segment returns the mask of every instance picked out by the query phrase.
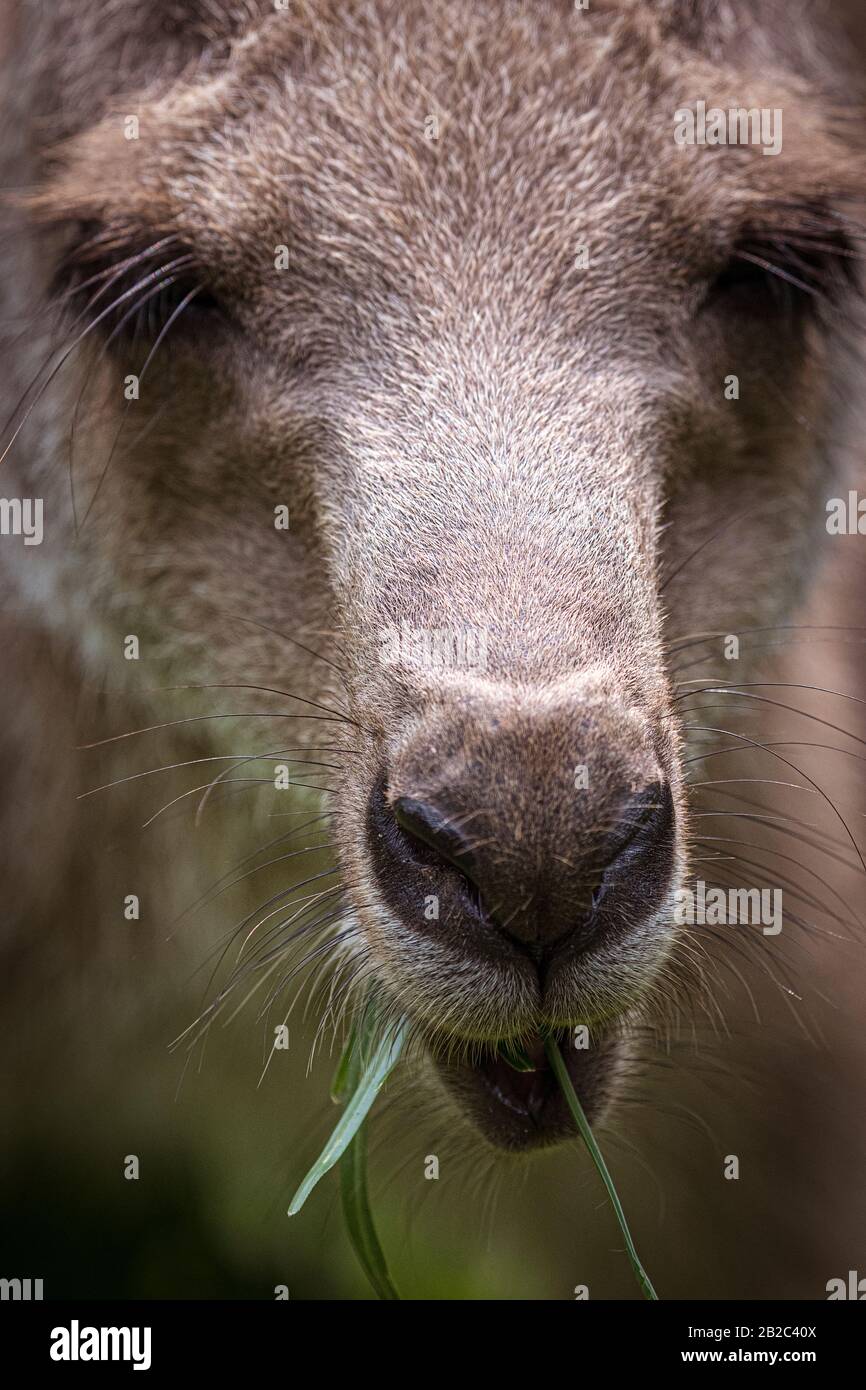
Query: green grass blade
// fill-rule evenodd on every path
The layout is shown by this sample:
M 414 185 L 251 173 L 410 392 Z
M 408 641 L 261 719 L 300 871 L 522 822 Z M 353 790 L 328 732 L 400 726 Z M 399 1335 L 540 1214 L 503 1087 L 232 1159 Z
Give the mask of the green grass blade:
M 351 1080 L 352 1065 L 356 1051 L 358 1034 L 357 1028 L 353 1027 L 350 1034 L 340 1059 L 330 1087 L 330 1095 L 333 1102 L 337 1104 L 341 1104 L 350 1085 L 354 1084 Z
M 339 1164 L 342 1207 L 348 1233 L 355 1253 L 374 1291 L 381 1300 L 398 1301 L 400 1297 L 390 1278 L 385 1259 L 374 1225 L 368 1199 L 366 1152 L 366 1130 L 362 1124 L 344 1153 Z
M 624 1238 L 628 1255 L 636 1278 L 646 1298 L 650 1300 L 658 1300 L 657 1295 L 640 1261 L 630 1233 L 622 1206 L 603 1157 L 596 1142 L 567 1070 L 565 1062 L 554 1038 L 550 1037 L 545 1040 L 545 1050 L 549 1061 L 574 1119 L 607 1191 L 609 1198 Z
M 510 1041 L 498 1043 L 498 1054 L 515 1070 L 526 1073 L 537 1070 L 536 1066 L 530 1059 L 523 1048 L 519 1044 Z
M 328 1142 L 316 1162 L 307 1174 L 294 1195 L 288 1210 L 290 1216 L 297 1214 L 316 1185 L 341 1157 L 359 1129 L 375 1100 L 378 1093 L 400 1056 L 407 1030 L 407 1020 L 402 1020 L 395 1030 L 386 1035 L 379 1044 L 363 1071 L 360 1080 Z

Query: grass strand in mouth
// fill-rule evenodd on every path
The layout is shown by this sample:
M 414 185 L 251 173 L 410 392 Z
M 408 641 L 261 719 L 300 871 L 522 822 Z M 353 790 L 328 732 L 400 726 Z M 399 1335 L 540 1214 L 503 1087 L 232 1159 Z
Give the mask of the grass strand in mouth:
M 378 1298 L 384 1301 L 399 1301 L 400 1297 L 390 1277 L 384 1254 L 376 1232 L 369 1203 L 366 1176 L 366 1131 L 362 1125 L 344 1154 L 339 1164 L 342 1207 L 349 1238 L 359 1262 Z
M 349 1096 L 345 1109 L 327 1144 L 293 1196 L 288 1212 L 290 1216 L 297 1214 L 318 1182 L 339 1161 L 343 1213 L 352 1247 L 375 1293 L 380 1299 L 392 1301 L 401 1298 L 391 1280 L 370 1210 L 367 1181 L 365 1120 L 380 1090 L 399 1060 L 408 1030 L 408 1020 L 404 1018 L 369 1051 L 376 1029 L 373 1011 L 368 1006 L 359 1025 L 352 1030 L 332 1081 L 331 1094 L 336 1103 Z M 659 1298 L 637 1254 L 618 1194 L 573 1085 L 555 1037 L 547 1036 L 544 1041 L 545 1053 L 574 1120 L 607 1191 L 637 1281 L 647 1300 Z M 532 1070 L 532 1065 L 525 1053 L 515 1045 L 502 1046 L 502 1055 L 519 1070 Z
M 335 1078 L 334 1089 L 338 1094 L 350 1086 L 357 1053 L 357 1083 L 341 1117 L 325 1147 L 293 1196 L 288 1211 L 289 1216 L 297 1214 L 318 1182 L 338 1162 L 357 1134 L 374 1102 L 379 1091 L 396 1064 L 402 1050 L 407 1030 L 407 1021 L 403 1020 L 381 1039 L 367 1062 L 363 1064 L 364 1042 L 370 1034 L 369 1015 L 359 1031 L 353 1031 Z
M 383 1301 L 399 1300 L 400 1296 L 391 1280 L 382 1248 L 377 1235 L 370 1208 L 367 1184 L 367 1139 L 366 1126 L 361 1124 L 339 1161 L 339 1170 L 342 1208 L 348 1234 L 355 1253 L 375 1293 Z M 361 1081 L 361 1065 L 360 1050 L 353 1036 L 350 1040 L 335 1078 L 334 1091 L 352 1091 Z
M 658 1296 L 640 1261 L 629 1230 L 621 1203 L 603 1157 L 595 1139 L 572 1082 L 555 1038 L 548 1036 L 545 1040 L 545 1052 L 572 1115 L 606 1189 L 624 1239 L 629 1259 L 636 1278 L 646 1299 L 657 1300 Z

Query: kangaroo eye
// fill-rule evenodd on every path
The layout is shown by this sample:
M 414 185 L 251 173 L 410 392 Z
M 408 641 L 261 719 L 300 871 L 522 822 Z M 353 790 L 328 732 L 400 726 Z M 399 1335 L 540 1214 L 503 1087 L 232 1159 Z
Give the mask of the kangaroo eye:
M 778 309 L 800 312 L 835 305 L 846 290 L 855 287 L 857 254 L 836 228 L 825 233 L 803 233 L 764 239 L 743 239 L 711 284 L 704 302 L 705 307 L 732 305 L 741 311 L 752 309 L 765 313 Z
M 56 295 L 72 317 L 114 349 L 123 350 L 132 345 L 144 350 L 173 346 L 201 329 L 203 317 L 215 324 L 228 322 L 228 318 L 190 249 L 172 236 L 142 245 L 132 244 L 101 230 L 78 241 L 62 265 L 55 288 Z
M 781 295 L 790 287 L 805 293 L 811 293 L 812 289 L 805 280 L 799 279 L 794 268 L 771 260 L 770 253 L 761 248 L 750 250 L 742 249 L 735 254 L 716 278 L 711 288 L 711 293 L 718 296 L 746 291 L 756 293 Z

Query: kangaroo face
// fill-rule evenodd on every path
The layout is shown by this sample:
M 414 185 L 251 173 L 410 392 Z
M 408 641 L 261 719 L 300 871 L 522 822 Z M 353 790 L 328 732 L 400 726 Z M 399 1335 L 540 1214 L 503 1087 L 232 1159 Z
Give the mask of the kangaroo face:
M 347 718 L 332 817 L 358 974 L 417 1025 L 443 1083 L 491 1141 L 512 1149 L 553 1141 L 569 1127 L 539 1040 L 554 1031 L 590 1117 L 612 1096 L 629 1028 L 677 978 L 681 952 L 671 904 L 685 870 L 688 832 L 681 724 L 670 666 L 671 639 L 699 630 L 723 634 L 778 617 L 790 606 L 822 458 L 817 447 L 834 371 L 826 320 L 845 288 L 844 160 L 798 77 L 712 63 L 653 20 L 567 8 L 451 5 L 314 21 L 272 16 L 215 70 L 206 67 L 137 102 L 140 138 L 124 141 L 122 115 L 109 115 L 66 147 L 36 206 L 65 225 L 63 287 L 104 315 L 88 365 L 95 408 L 80 425 L 75 481 L 86 553 L 144 605 L 156 630 L 170 629 L 178 668 L 194 653 L 216 680 L 249 680 L 314 701 L 308 712 Z M 782 108 L 786 124 L 782 152 L 677 145 L 674 113 L 700 96 L 710 105 Z M 137 418 L 117 450 L 128 374 L 138 376 Z M 520 1042 L 537 1069 L 518 1073 L 496 1053 L 500 1042 Z M 316 648 L 307 659 L 270 629 Z M 570 1046 L 577 1026 L 588 1028 L 589 1048 Z

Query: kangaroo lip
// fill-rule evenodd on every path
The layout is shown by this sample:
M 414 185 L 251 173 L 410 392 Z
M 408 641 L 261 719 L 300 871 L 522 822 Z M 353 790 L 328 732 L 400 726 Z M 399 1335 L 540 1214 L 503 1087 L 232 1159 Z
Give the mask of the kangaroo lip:
M 509 1044 L 491 1046 L 481 1057 L 470 1061 L 451 1062 L 435 1058 L 441 1079 L 479 1130 L 498 1147 L 519 1151 L 547 1145 L 574 1135 L 574 1126 L 565 1099 L 546 1055 L 543 1039 L 537 1037 L 526 1042 L 522 1040 L 518 1047 L 532 1070 L 520 1070 L 508 1056 Z M 590 1054 L 571 1047 L 568 1029 L 556 1034 L 557 1044 L 579 1096 L 586 1083 L 585 1070 L 595 1064 Z
M 499 1051 L 484 1058 L 473 1067 L 480 1081 L 486 1087 L 499 1103 L 523 1117 L 539 1122 L 550 1095 L 557 1089 L 557 1083 L 544 1049 L 544 1044 L 539 1040 L 538 1045 L 523 1049 L 532 1065 L 532 1070 L 519 1070 Z

